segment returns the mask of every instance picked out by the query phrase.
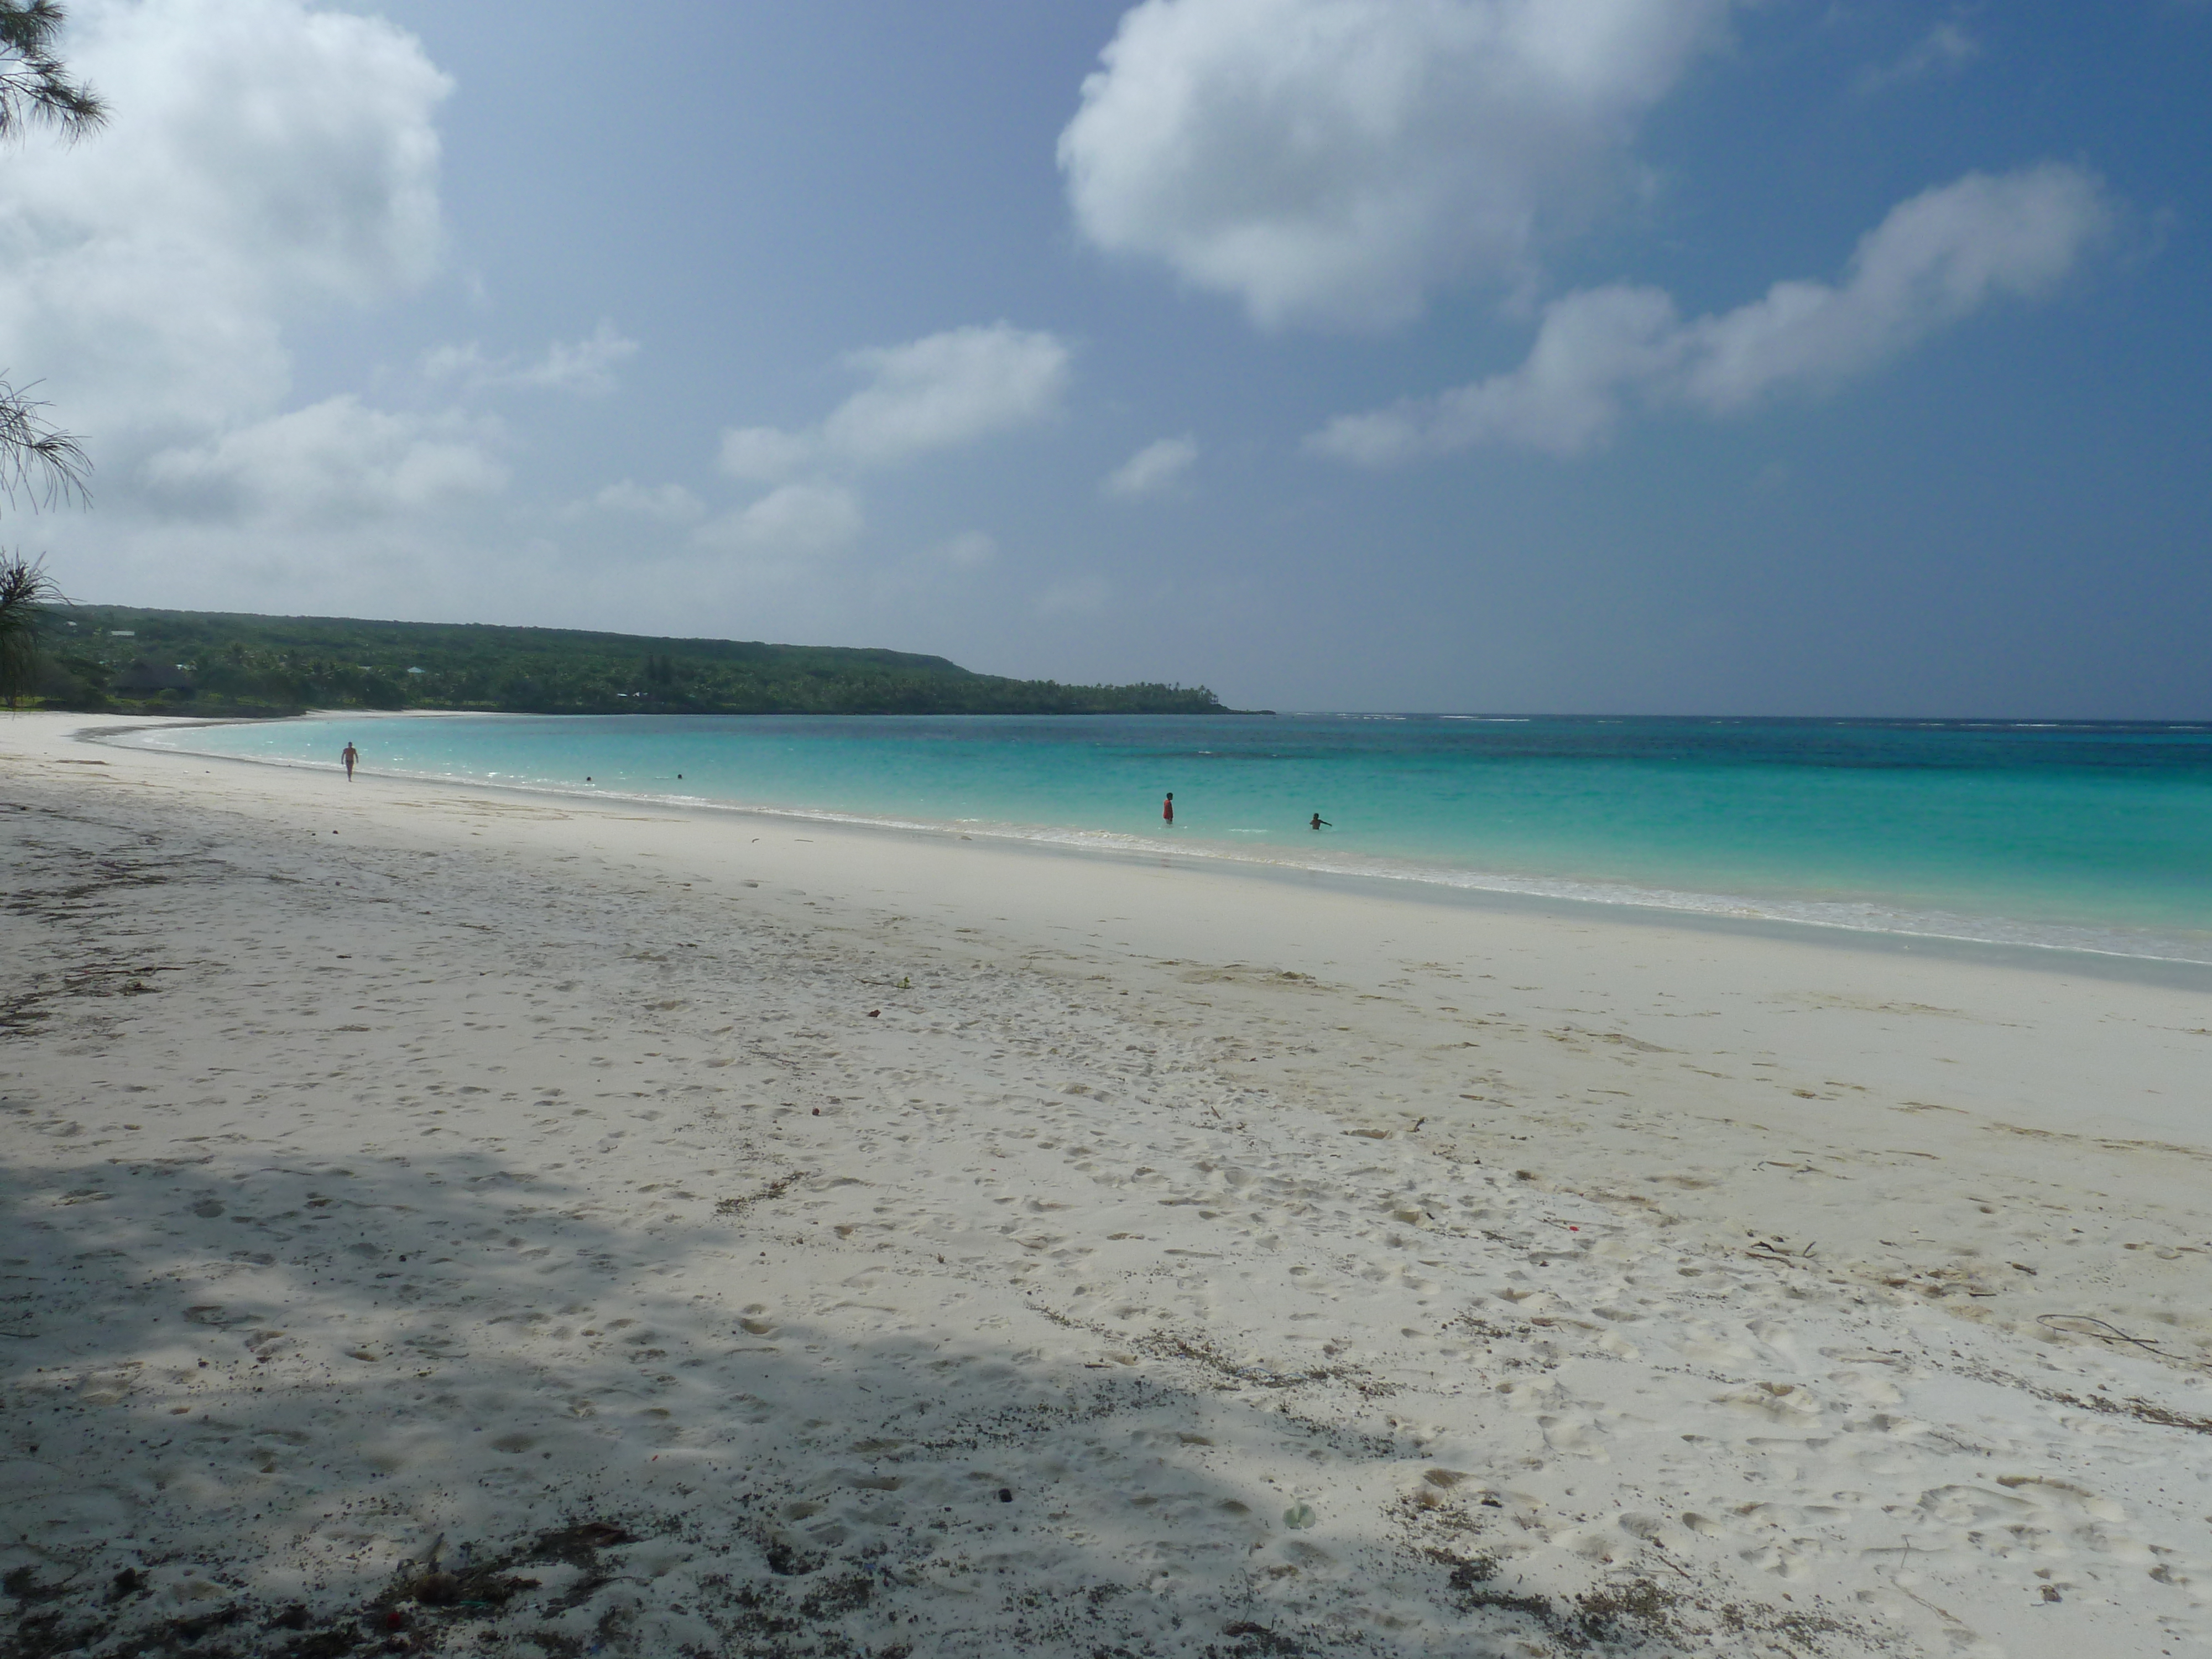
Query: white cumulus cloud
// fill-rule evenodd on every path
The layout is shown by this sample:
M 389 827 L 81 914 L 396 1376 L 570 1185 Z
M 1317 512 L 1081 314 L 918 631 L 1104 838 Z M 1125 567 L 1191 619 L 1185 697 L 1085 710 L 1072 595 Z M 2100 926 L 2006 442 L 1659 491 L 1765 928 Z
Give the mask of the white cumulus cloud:
M 723 434 L 720 459 L 722 470 L 733 477 L 769 483 L 812 469 L 836 471 L 888 465 L 938 450 L 963 447 L 998 432 L 1034 423 L 1055 413 L 1070 375 L 1067 346 L 1049 332 L 1019 330 L 1002 323 L 952 329 L 901 345 L 851 352 L 843 362 L 868 381 L 816 426 L 794 431 L 767 426 L 732 428 Z
M 1184 479 L 1199 456 L 1199 447 L 1194 436 L 1188 435 L 1161 439 L 1142 447 L 1103 481 L 1102 490 L 1110 496 L 1133 500 L 1154 496 L 1168 492 Z
M 1710 414 L 1728 414 L 1785 390 L 1823 391 L 1871 369 L 1998 297 L 2035 298 L 2063 277 L 2108 225 L 2112 213 L 2099 179 L 2076 167 L 2050 163 L 1997 177 L 1975 173 L 1904 202 L 1860 241 L 1842 283 L 1779 282 L 1761 299 L 1729 312 L 1684 321 L 1670 297 L 1656 289 L 1616 285 L 1570 294 L 1547 307 L 1529 356 L 1519 368 L 1436 396 L 1336 419 L 1307 441 L 1313 451 L 1359 465 L 1386 465 L 1486 444 L 1509 444 L 1569 456 L 1600 444 L 1632 408 L 1687 407 Z
M 0 362 L 52 387 L 64 418 L 98 428 L 205 428 L 237 415 L 266 416 L 289 389 L 283 325 L 337 303 L 367 303 L 414 288 L 433 273 L 441 252 L 435 110 L 451 86 L 410 37 L 385 22 L 282 0 L 99 0 L 75 9 L 71 61 L 110 103 L 111 124 L 74 147 L 33 142 L 11 153 L 0 171 Z
M 1192 284 L 1238 297 L 1256 322 L 1381 326 L 1406 320 L 1437 287 L 1470 275 L 1516 281 L 1527 276 L 1546 233 L 1572 221 L 1617 179 L 1638 121 L 1722 35 L 1733 0 L 1146 0 L 1126 14 L 1058 144 L 1077 227 L 1102 250 L 1158 258 Z
M 69 59 L 109 103 L 109 125 L 75 146 L 35 138 L 11 149 L 0 170 L 0 362 L 19 380 L 39 380 L 60 423 L 87 434 L 102 503 L 98 526 L 56 524 L 57 538 L 100 557 L 126 543 L 156 566 L 164 534 L 179 548 L 215 532 L 219 520 L 283 538 L 316 526 L 331 550 L 398 515 L 441 512 L 505 487 L 502 434 L 495 423 L 450 414 L 385 413 L 344 395 L 289 410 L 293 369 L 285 329 L 336 308 L 366 307 L 409 293 L 433 276 L 442 257 L 436 112 L 452 87 L 412 37 L 386 21 L 290 0 L 86 0 L 73 9 Z M 288 544 L 284 562 L 310 554 Z M 256 556 L 247 537 L 234 556 Z
M 1020 331 L 1002 324 L 949 331 L 901 346 L 854 353 L 848 363 L 872 375 L 872 383 L 842 404 L 823 423 L 822 437 L 830 453 L 863 463 L 885 463 L 935 449 L 962 446 L 1002 429 L 1033 423 L 1051 414 L 1057 405 L 1068 376 L 1068 353 L 1064 344 L 1048 332 Z

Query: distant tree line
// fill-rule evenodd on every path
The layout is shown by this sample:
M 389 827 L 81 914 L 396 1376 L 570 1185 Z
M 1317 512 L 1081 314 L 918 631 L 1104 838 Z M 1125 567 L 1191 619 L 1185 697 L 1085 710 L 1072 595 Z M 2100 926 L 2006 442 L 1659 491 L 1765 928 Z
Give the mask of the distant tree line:
M 1073 685 L 977 674 L 941 658 L 878 649 L 659 638 L 574 630 L 256 616 L 75 605 L 46 612 L 34 691 L 46 706 L 75 709 L 218 714 L 277 714 L 317 707 L 562 714 L 1036 714 L 1222 712 L 1210 690 L 1168 684 Z

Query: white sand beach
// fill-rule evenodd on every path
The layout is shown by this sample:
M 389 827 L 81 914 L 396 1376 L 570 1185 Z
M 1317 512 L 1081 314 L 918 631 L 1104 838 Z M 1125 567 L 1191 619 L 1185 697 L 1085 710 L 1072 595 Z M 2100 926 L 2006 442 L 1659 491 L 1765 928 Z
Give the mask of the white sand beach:
M 1023 1655 L 2186 1655 L 2212 1652 L 2212 974 L 1459 898 L 968 841 L 223 763 L 83 741 L 108 721 L 0 716 L 0 1085 L 3 1651 L 11 1654 Z

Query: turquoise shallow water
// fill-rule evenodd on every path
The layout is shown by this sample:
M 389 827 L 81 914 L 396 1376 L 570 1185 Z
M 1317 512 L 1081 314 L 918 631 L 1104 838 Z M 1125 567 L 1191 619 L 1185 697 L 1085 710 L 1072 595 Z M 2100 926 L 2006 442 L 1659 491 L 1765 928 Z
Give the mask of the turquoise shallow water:
M 157 748 L 328 767 L 349 738 L 372 772 L 622 796 L 651 796 L 1133 851 L 1158 850 L 1437 884 L 1891 931 L 2212 962 L 2212 730 L 2204 726 L 1299 715 L 1279 717 L 341 717 L 140 732 L 131 741 Z M 1168 790 L 1178 806 L 1172 830 L 1158 817 Z M 1318 834 L 1306 825 L 1317 811 L 1334 826 Z

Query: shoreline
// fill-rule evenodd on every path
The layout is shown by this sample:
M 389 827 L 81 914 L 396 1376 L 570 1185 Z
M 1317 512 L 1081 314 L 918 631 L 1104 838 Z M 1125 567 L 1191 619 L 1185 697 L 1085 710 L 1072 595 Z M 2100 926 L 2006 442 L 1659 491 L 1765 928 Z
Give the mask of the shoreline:
M 560 786 L 363 768 L 362 774 L 408 785 L 485 790 L 574 804 L 599 800 L 674 811 L 830 825 L 871 833 L 975 839 L 1044 854 L 1153 863 L 1181 858 L 1206 869 L 1301 885 L 1338 884 L 1347 893 L 1389 888 L 1423 902 L 1467 904 L 1565 917 L 1593 908 L 1625 925 L 1674 925 L 1813 940 L 1881 951 L 1919 949 L 1966 961 L 2004 962 L 2212 991 L 2212 956 L 2165 955 L 2078 942 L 2002 936 L 2044 927 L 2078 936 L 2099 932 L 2085 924 L 2042 924 L 1932 912 L 1897 912 L 1895 925 L 1820 916 L 1755 913 L 1782 901 L 1424 866 L 1407 872 L 1340 867 L 1246 854 L 1221 844 L 1191 849 L 1113 832 L 1048 825 L 993 825 L 974 821 L 904 818 L 826 808 L 764 805 L 630 790 L 564 788 Z M 323 775 L 339 771 L 337 763 L 154 749 L 157 752 Z M 85 732 L 81 740 L 100 744 L 165 726 L 139 724 L 109 732 Z M 1979 922 L 1985 933 L 1943 931 L 1945 924 L 1969 929 Z M 398 711 L 382 718 L 412 719 L 416 711 Z M 1845 909 L 1844 901 L 1806 901 Z
M 556 1650 L 760 1654 L 1271 1651 L 1565 1655 L 1583 1644 L 1728 1659 L 1758 1644 L 1838 1656 L 2158 1654 L 2212 1642 L 2212 1320 L 2199 1291 L 2212 1241 L 2204 1005 L 2196 989 L 1573 911 L 1553 915 L 1136 861 L 1010 857 L 1008 846 L 274 768 L 80 744 L 54 720 L 0 724 L 0 824 L 11 867 L 0 1188 L 19 1246 L 1 1375 L 18 1429 L 0 1452 L 0 1568 L 37 1593 L 17 1613 L 92 1653 L 222 1615 L 240 1653 L 398 1626 L 421 1646 L 465 1651 L 481 1632 Z

